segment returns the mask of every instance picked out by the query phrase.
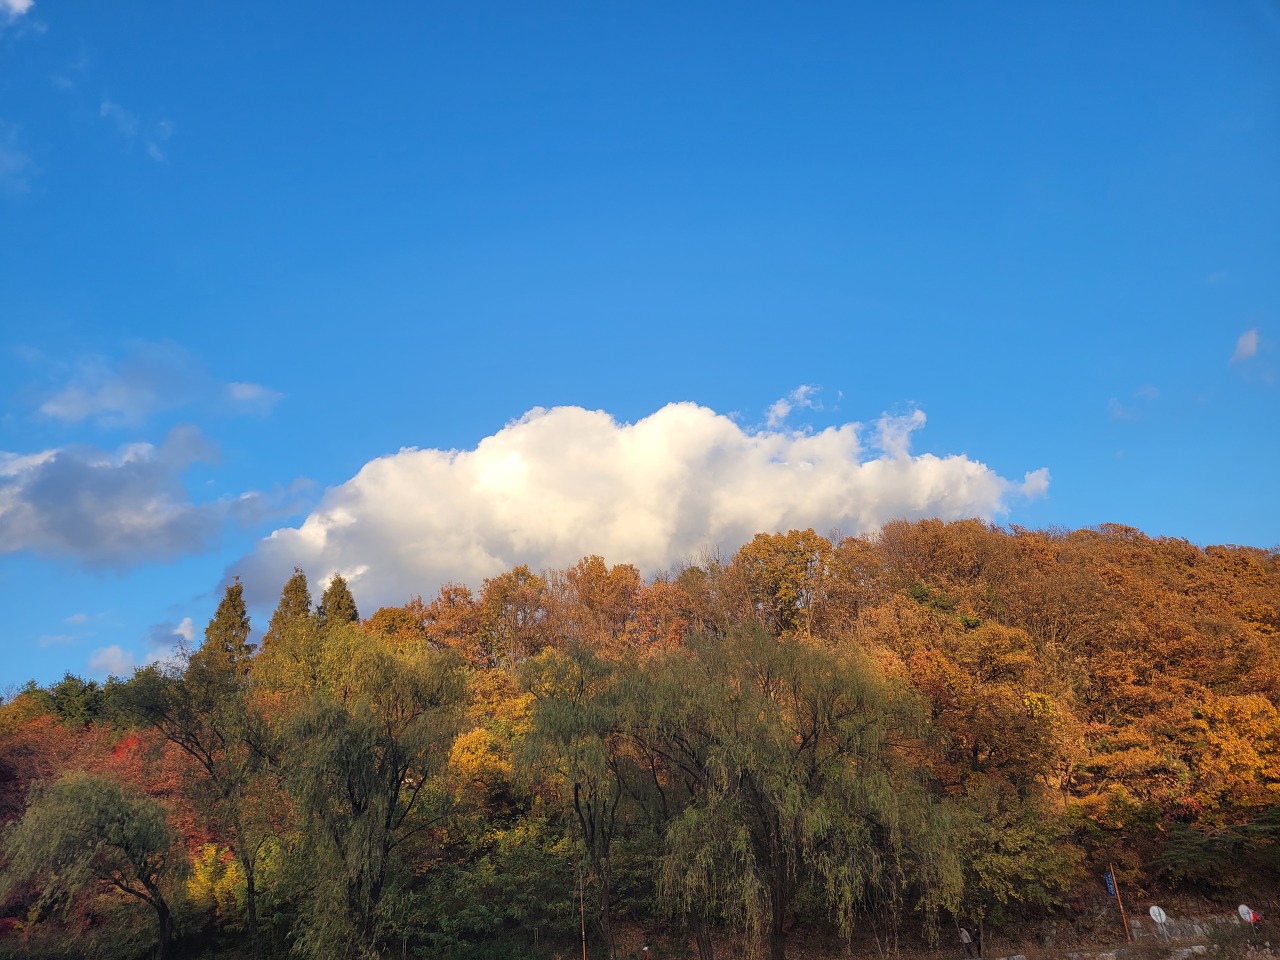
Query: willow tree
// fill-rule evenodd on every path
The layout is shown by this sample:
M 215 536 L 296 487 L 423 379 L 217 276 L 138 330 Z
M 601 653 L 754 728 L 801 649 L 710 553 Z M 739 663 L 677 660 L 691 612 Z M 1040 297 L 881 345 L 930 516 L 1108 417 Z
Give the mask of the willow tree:
M 583 848 L 586 874 L 594 890 L 594 915 L 606 955 L 612 959 L 616 951 L 613 927 L 613 846 L 622 825 L 620 814 L 628 794 L 625 788 L 625 762 L 618 733 L 618 701 L 620 665 L 596 655 L 589 647 L 575 645 L 565 650 L 548 649 L 522 666 L 522 680 L 533 699 L 530 735 L 526 743 L 525 762 L 536 776 L 562 792 Z
M 437 787 L 457 730 L 465 690 L 459 658 L 447 651 L 404 652 L 351 624 L 326 631 L 320 658 L 320 687 L 292 716 L 284 731 L 286 780 L 295 801 L 304 838 L 307 884 L 296 944 L 302 955 L 319 958 L 376 957 L 392 931 L 385 905 L 396 883 L 412 871 L 395 856 L 406 842 L 432 826 L 443 814 L 444 791 Z
M 0 876 L 0 895 L 35 883 L 41 891 L 36 907 L 40 911 L 59 902 L 68 902 L 80 891 L 123 894 L 147 905 L 157 916 L 156 960 L 166 960 L 174 934 L 171 899 L 185 863 L 178 832 L 169 824 L 163 805 L 144 794 L 131 792 L 110 779 L 73 771 L 35 790 L 24 816 L 4 834 L 5 869 Z
M 667 830 L 661 887 L 667 899 L 701 921 L 714 911 L 748 933 L 764 931 L 772 960 L 785 958 L 786 922 L 798 893 L 806 889 L 841 931 L 851 936 L 859 912 L 872 910 L 896 920 L 908 904 L 931 912 L 955 902 L 961 873 L 945 839 L 945 815 L 918 780 L 912 750 L 922 723 L 912 698 L 882 677 L 860 653 L 793 641 L 780 642 L 760 628 L 742 628 L 720 638 L 697 636 L 655 665 L 650 691 L 652 709 L 644 735 L 669 769 L 668 780 L 681 780 L 688 799 Z

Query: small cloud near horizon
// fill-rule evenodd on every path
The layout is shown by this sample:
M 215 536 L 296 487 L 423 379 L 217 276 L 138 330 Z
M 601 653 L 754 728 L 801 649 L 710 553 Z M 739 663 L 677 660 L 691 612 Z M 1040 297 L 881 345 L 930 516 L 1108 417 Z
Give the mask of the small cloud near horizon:
M 90 673 L 104 679 L 108 676 L 127 678 L 140 666 L 169 662 L 180 656 L 183 649 L 188 648 L 195 635 L 192 617 L 184 617 L 179 622 L 167 621 L 155 624 L 149 628 L 143 640 L 145 651 L 140 661 L 134 651 L 125 649 L 118 643 L 95 650 L 90 656 L 88 663 Z
M 88 664 L 89 672 L 95 676 L 104 678 L 109 677 L 128 678 L 133 672 L 136 665 L 136 660 L 133 652 L 125 651 L 118 643 L 95 650 L 89 657 Z

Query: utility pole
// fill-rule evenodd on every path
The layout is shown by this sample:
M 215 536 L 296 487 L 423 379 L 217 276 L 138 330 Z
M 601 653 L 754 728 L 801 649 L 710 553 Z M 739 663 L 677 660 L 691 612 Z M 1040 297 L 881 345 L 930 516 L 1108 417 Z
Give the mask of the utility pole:
M 1132 943 L 1132 939 L 1129 930 L 1118 883 L 1115 879 L 1113 864 L 1109 863 L 1107 877 L 1109 892 L 1116 898 L 1126 938 L 1126 943 Z

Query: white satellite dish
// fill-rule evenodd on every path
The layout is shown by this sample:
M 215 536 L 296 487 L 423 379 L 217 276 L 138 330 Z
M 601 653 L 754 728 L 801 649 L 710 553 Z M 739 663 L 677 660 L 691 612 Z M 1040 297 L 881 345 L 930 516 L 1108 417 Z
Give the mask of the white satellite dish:
M 1239 915 L 1247 922 L 1252 923 L 1254 914 L 1250 907 L 1244 904 L 1239 904 L 1238 911 Z
M 1161 907 L 1154 905 L 1150 908 L 1149 913 L 1153 920 L 1158 924 L 1164 924 L 1168 917 Z

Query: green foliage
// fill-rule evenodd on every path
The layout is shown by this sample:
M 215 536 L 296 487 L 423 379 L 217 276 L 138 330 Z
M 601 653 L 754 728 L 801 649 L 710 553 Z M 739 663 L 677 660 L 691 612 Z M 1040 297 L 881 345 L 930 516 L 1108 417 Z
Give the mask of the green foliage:
M 356 604 L 347 582 L 340 574 L 334 574 L 324 592 L 317 610 L 318 624 L 322 630 L 334 625 L 359 623 L 359 616 Z
M 576 879 L 577 845 L 571 838 L 557 831 L 544 819 L 530 816 L 505 829 L 492 829 L 470 839 L 471 855 L 457 863 L 443 863 L 428 873 L 420 904 L 417 927 L 431 931 L 429 942 L 437 953 L 451 957 L 498 958 L 529 956 L 531 943 L 565 939 L 577 929 Z
M 1166 844 L 1154 864 L 1159 872 L 1169 878 L 1211 889 L 1235 889 L 1254 883 L 1274 883 L 1280 876 L 1280 807 L 1271 807 L 1251 822 L 1228 827 L 1198 827 L 1183 823 L 1170 824 Z
M 623 809 L 629 765 L 613 740 L 618 721 L 623 666 L 598 656 L 591 648 L 576 644 L 565 651 L 550 649 L 526 663 L 521 675 L 526 688 L 535 697 L 532 712 L 533 729 L 526 743 L 525 766 L 560 792 L 574 819 L 592 884 L 595 922 L 609 955 L 613 952 L 614 883 L 613 843 L 625 824 L 620 815 Z
M 251 627 L 243 596 L 243 587 L 238 577 L 227 588 L 214 616 L 206 627 L 203 648 L 205 657 L 210 659 L 215 657 L 225 661 L 225 667 L 241 679 L 246 675 L 255 646 L 249 642 Z
M 43 709 L 56 715 L 68 725 L 83 726 L 105 719 L 108 714 L 109 689 L 113 689 L 119 681 L 111 681 L 105 687 L 94 680 L 85 680 L 68 672 L 62 680 L 42 690 L 30 681 L 24 691 Z
M 178 846 L 179 838 L 160 803 L 146 796 L 127 790 L 111 780 L 74 771 L 34 790 L 25 814 L 4 834 L 5 868 L 0 877 L 0 898 L 31 884 L 40 889 L 32 910 L 39 916 L 54 907 L 70 910 L 81 892 L 100 894 L 115 890 L 150 906 L 156 913 L 159 927 L 157 957 L 163 957 L 174 932 L 170 900 L 185 868 L 185 860 Z
M 295 567 L 293 574 L 283 587 L 280 600 L 270 620 L 263 639 L 264 650 L 281 641 L 287 633 L 301 625 L 313 620 L 311 596 L 306 575 L 300 568 Z
M 930 914 L 954 903 L 960 888 L 958 862 L 945 839 L 946 817 L 923 787 L 906 755 L 898 756 L 889 744 L 909 742 L 921 728 L 916 704 L 854 651 L 777 640 L 758 630 L 742 629 L 723 638 L 697 637 L 659 675 L 654 704 L 671 710 L 669 717 L 653 716 L 649 732 L 659 737 L 658 754 L 668 757 L 689 788 L 689 801 L 667 832 L 660 887 L 668 901 L 705 920 L 715 911 L 739 928 L 758 931 L 768 923 L 771 955 L 783 956 L 786 920 L 798 891 L 806 887 L 840 931 L 850 934 L 859 911 L 874 909 L 893 921 L 908 899 Z
M 965 793 L 952 804 L 953 841 L 964 869 L 963 916 L 999 923 L 1016 917 L 1020 908 L 1060 906 L 1079 871 L 1080 853 L 1068 843 L 1068 825 L 1043 802 L 1029 801 L 1019 796 L 1014 788 L 997 777 L 975 777 L 967 784 Z
M 324 642 L 322 687 L 293 717 L 284 733 L 286 782 L 300 813 L 303 842 L 300 861 L 307 886 L 297 930 L 296 949 L 308 958 L 374 956 L 393 930 L 394 915 L 387 908 L 412 876 L 407 863 L 395 857 L 402 845 L 441 817 L 446 803 L 439 780 L 454 737 L 465 692 L 459 661 L 450 654 L 426 650 L 413 658 L 375 641 L 354 626 L 332 629 Z

